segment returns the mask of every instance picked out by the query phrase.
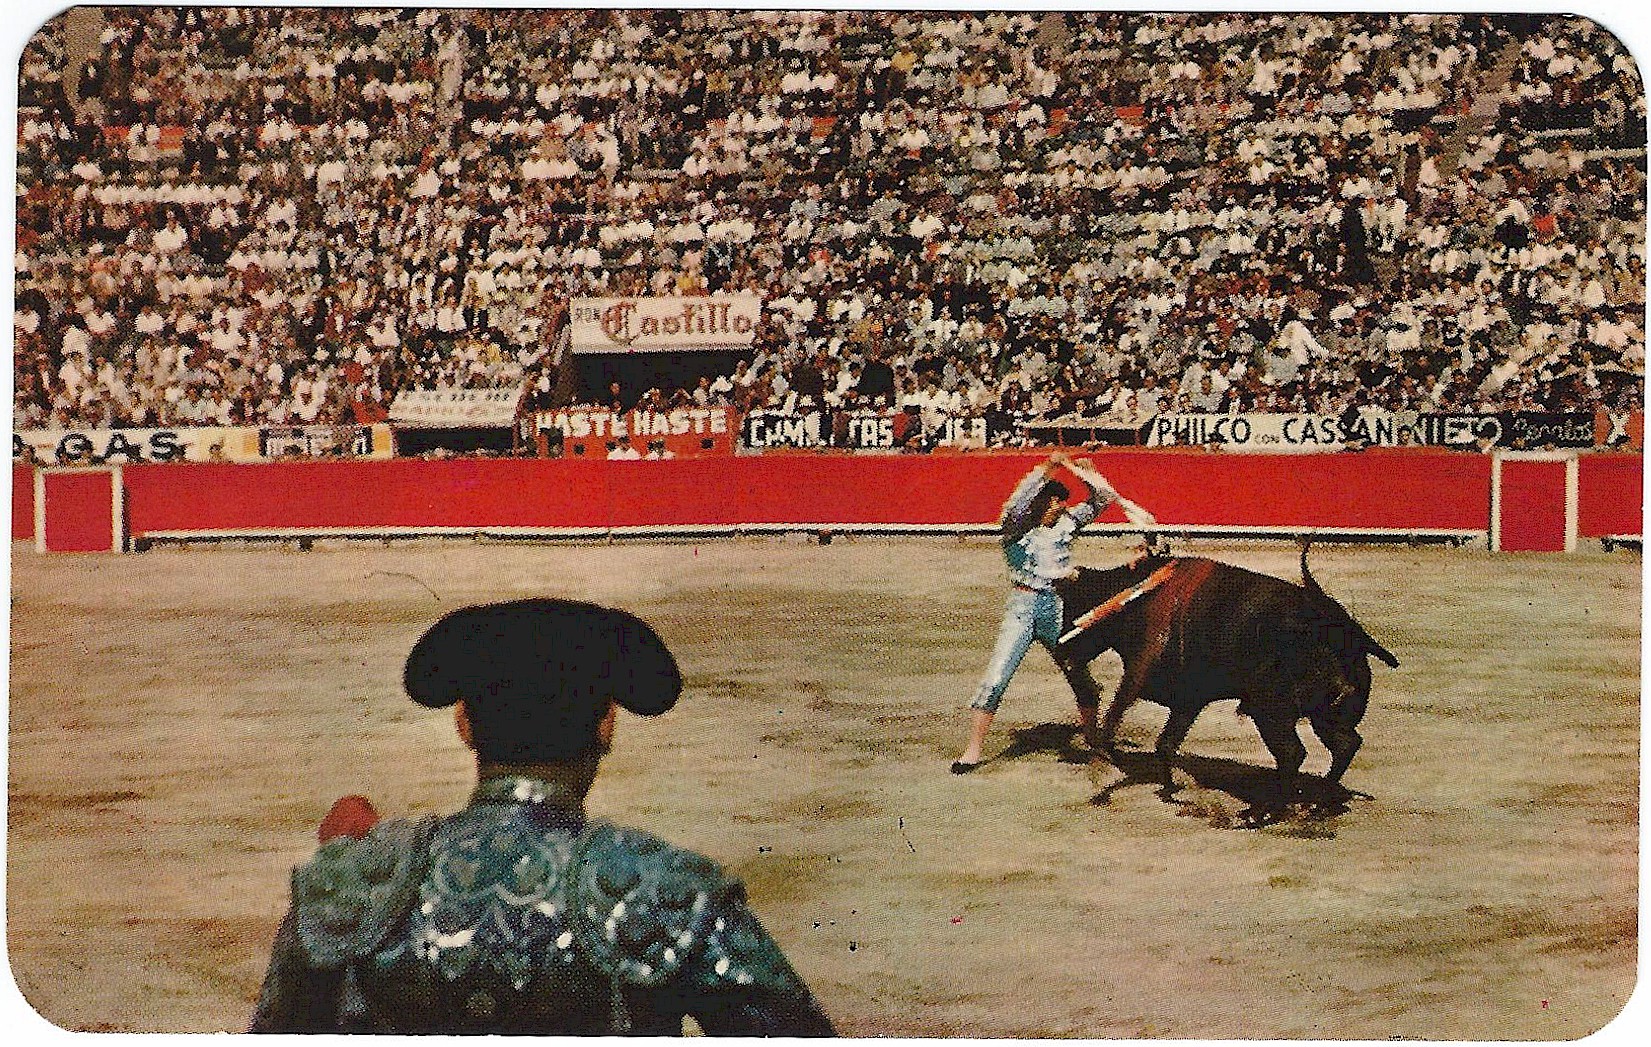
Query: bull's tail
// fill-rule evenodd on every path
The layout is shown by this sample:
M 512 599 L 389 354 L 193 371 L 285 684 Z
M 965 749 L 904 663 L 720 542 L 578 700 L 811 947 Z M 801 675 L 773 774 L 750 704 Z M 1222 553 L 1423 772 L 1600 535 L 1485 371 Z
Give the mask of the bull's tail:
M 1321 610 L 1343 620 L 1350 633 L 1358 642 L 1358 654 L 1370 654 L 1391 668 L 1398 668 L 1399 660 L 1380 643 L 1336 600 L 1325 591 L 1311 574 L 1308 564 L 1308 552 L 1313 541 L 1309 537 L 1302 545 L 1300 561 L 1304 587 Z

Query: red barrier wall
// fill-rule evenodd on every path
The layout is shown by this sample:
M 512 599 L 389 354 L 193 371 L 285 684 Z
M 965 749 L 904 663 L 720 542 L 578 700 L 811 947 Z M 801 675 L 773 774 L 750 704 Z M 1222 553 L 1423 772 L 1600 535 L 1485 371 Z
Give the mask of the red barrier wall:
M 1527 461 L 1508 459 L 1501 463 L 1499 535 L 1498 547 L 1505 551 L 1563 551 L 1566 546 L 1566 501 L 1567 463 L 1563 461 Z
M 13 541 L 24 540 L 32 540 L 34 536 L 34 471 L 31 467 L 14 465 L 12 471 L 12 492 L 11 496 L 12 516 L 12 537 Z
M 134 538 L 158 531 L 508 527 L 545 528 L 819 524 L 945 525 L 994 523 L 1013 483 L 1044 456 L 1009 452 L 877 457 L 803 453 L 655 462 L 524 460 L 281 462 L 261 464 L 135 464 L 125 468 L 128 522 Z M 1096 452 L 1094 462 L 1121 492 L 1158 514 L 1161 524 L 1245 527 L 1484 530 L 1489 526 L 1489 457 L 1439 451 L 1374 451 L 1342 455 L 1224 455 L 1195 451 Z M 1124 519 L 1115 507 L 1103 520 Z
M 378 461 L 316 461 L 239 464 L 173 463 L 128 466 L 128 525 L 134 537 L 153 531 L 186 530 L 216 531 L 277 528 L 496 527 L 536 526 L 609 527 L 610 463 L 471 459 L 439 462 L 409 459 Z
M 89 469 L 64 472 L 50 471 L 45 474 L 43 498 L 46 504 L 44 545 L 48 552 L 116 552 L 115 514 L 119 479 L 116 471 L 108 469 Z
M 1609 535 L 1639 535 L 1643 533 L 1643 459 L 1640 455 L 1581 455 L 1578 464 L 1578 532 L 1581 537 L 1596 538 Z

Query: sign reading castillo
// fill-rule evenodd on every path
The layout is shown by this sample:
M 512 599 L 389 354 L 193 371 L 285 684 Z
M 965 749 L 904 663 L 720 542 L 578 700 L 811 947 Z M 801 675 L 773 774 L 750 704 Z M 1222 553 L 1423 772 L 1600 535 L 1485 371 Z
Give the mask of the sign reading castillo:
M 738 349 L 752 345 L 762 308 L 762 299 L 753 295 L 718 295 L 689 297 L 575 298 L 571 307 L 571 346 L 574 353 L 656 352 L 701 349 Z

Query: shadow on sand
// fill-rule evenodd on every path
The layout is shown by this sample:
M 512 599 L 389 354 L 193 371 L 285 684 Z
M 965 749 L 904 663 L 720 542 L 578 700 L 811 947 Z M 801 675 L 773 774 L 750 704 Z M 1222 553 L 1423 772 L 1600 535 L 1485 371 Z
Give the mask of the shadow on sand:
M 1226 759 L 1178 753 L 1167 768 L 1152 750 L 1141 750 L 1125 740 L 1110 759 L 1092 752 L 1078 741 L 1078 729 L 1072 724 L 1045 723 L 1013 731 L 1012 742 L 992 760 L 1011 760 L 1038 753 L 1052 753 L 1063 763 L 1091 766 L 1100 787 L 1089 803 L 1093 806 L 1106 806 L 1118 791 L 1135 786 L 1151 786 L 1162 801 L 1177 808 L 1177 815 L 1203 818 L 1218 827 L 1255 828 L 1277 824 L 1297 835 L 1330 836 L 1326 827 L 1310 828 L 1349 811 L 1351 800 L 1372 798 L 1316 775 L 1298 774 L 1294 789 L 1288 787 L 1274 768 Z

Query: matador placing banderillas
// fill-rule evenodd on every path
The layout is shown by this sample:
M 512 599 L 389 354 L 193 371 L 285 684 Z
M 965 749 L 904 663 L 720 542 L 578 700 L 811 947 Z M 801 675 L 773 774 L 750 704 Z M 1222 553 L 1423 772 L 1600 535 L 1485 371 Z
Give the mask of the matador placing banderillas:
M 998 707 L 1012 677 L 1034 640 L 1048 648 L 1077 696 L 1078 717 L 1085 739 L 1092 745 L 1097 744 L 1098 689 L 1085 665 L 1063 659 L 1057 652 L 1063 630 L 1063 609 L 1058 584 L 1076 575 L 1071 558 L 1072 541 L 1080 529 L 1090 523 L 1109 505 L 1117 502 L 1132 522 L 1147 525 L 1156 522 L 1149 512 L 1119 495 L 1088 459 L 1075 461 L 1058 451 L 1028 473 L 1013 490 L 1001 513 L 1001 545 L 1012 586 L 1002 624 L 986 671 L 973 699 L 970 736 L 963 752 L 951 766 L 952 774 L 970 773 L 980 765 L 985 742 Z M 1069 508 L 1066 503 L 1072 492 L 1053 477 L 1063 467 L 1088 487 L 1086 500 Z

